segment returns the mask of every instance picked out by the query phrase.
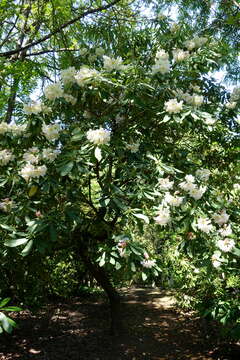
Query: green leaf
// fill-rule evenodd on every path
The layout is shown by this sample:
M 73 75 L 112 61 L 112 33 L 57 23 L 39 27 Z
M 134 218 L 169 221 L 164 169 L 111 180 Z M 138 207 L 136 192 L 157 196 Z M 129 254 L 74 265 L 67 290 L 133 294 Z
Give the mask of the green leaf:
M 4 243 L 5 246 L 10 247 L 14 247 L 24 244 L 28 242 L 28 239 L 26 238 L 19 238 L 21 239 L 17 239 L 9 240 L 5 242 Z
M 10 297 L 3 299 L 0 303 L 0 308 L 4 307 L 11 299 Z
M 134 262 L 131 262 L 131 270 L 132 272 L 136 272 L 136 268 Z
M 59 168 L 60 174 L 62 176 L 66 176 L 72 169 L 74 165 L 74 164 L 72 161 L 67 163 L 66 164 Z
M 121 268 L 121 264 L 118 262 L 116 262 L 115 266 L 116 270 L 119 270 Z
M 5 315 L 2 313 L 0 313 L 0 321 L 4 330 L 8 333 L 10 334 L 12 331 L 12 326 L 9 321 L 9 318 Z
M 99 263 L 100 268 L 101 267 L 105 265 L 105 259 L 103 258 L 102 257 Z
M 149 223 L 149 218 L 145 215 L 141 214 L 137 214 L 133 213 L 134 216 L 145 221 L 148 225 Z
M 147 278 L 147 277 L 146 273 L 142 272 L 142 279 L 144 282 Z
M 1 310 L 12 312 L 17 311 L 22 311 L 22 308 L 15 306 L 7 306 L 9 307 L 5 307 Z
M 100 162 L 102 158 L 101 151 L 102 150 L 98 147 L 96 147 L 94 153 L 95 158 Z
M 114 258 L 112 256 L 110 259 L 110 263 L 113 265 L 115 265 L 115 261 L 116 262 Z
M 21 253 L 22 256 L 27 256 L 30 252 L 32 248 L 33 244 L 33 240 L 30 240 L 24 248 Z
M 239 249 L 235 247 L 234 247 L 231 252 L 235 255 L 239 257 L 240 257 L 240 249 Z

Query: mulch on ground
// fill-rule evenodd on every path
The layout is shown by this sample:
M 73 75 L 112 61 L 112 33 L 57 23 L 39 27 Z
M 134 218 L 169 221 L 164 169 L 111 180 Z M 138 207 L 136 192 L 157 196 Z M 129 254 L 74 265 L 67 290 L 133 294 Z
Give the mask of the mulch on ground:
M 28 310 L 17 315 L 17 320 L 20 326 L 11 336 L 6 335 L 0 337 L 0 360 L 26 360 L 30 359 L 45 360 L 155 360 L 240 360 L 240 344 L 223 344 L 219 337 L 217 327 L 211 327 L 204 321 L 191 314 L 183 313 L 177 310 L 174 304 L 174 300 L 168 292 L 154 289 L 130 289 L 123 290 L 124 298 L 124 311 L 123 318 L 127 331 L 124 335 L 112 337 L 109 333 L 109 308 L 104 298 L 76 298 L 63 303 L 53 303 L 49 304 L 37 314 L 31 314 Z

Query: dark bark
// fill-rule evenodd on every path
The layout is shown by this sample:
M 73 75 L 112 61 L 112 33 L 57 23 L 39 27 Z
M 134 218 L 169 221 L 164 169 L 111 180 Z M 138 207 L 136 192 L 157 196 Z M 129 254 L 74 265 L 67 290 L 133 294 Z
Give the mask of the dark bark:
M 107 295 L 109 300 L 111 320 L 111 324 L 110 331 L 112 335 L 117 335 L 124 332 L 123 324 L 122 319 L 122 308 L 121 299 L 119 294 L 112 284 L 107 274 L 103 268 L 96 264 L 92 262 L 85 250 L 81 248 L 79 254 L 84 264 L 88 270 L 96 280 L 103 289 Z

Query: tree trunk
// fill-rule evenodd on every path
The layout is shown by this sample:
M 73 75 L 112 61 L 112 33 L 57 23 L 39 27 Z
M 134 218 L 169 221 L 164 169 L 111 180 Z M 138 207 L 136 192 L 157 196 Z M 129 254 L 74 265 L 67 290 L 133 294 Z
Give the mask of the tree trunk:
M 81 249 L 79 254 L 82 260 L 86 267 L 99 284 L 103 289 L 107 295 L 109 300 L 110 308 L 111 322 L 110 333 L 113 335 L 117 335 L 123 333 L 124 331 L 122 319 L 122 307 L 120 295 L 111 283 L 104 269 L 98 265 L 93 263 L 85 252 Z

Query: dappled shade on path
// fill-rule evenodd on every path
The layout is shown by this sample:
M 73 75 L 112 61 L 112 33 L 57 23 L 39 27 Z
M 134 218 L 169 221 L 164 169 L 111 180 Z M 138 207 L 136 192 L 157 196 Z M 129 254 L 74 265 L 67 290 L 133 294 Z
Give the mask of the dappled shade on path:
M 43 360 L 143 360 L 165 360 L 189 359 L 193 360 L 216 359 L 232 360 L 240 358 L 236 344 L 231 354 L 226 351 L 221 356 L 221 345 L 217 338 L 217 330 L 209 327 L 200 319 L 175 310 L 173 297 L 168 292 L 151 289 L 123 289 L 124 307 L 124 323 L 128 331 L 121 336 L 111 337 L 108 330 L 109 322 L 109 312 L 108 307 L 104 299 L 97 299 L 93 297 L 90 301 L 83 298 L 74 299 L 66 303 L 49 304 L 46 309 L 35 315 L 25 312 L 19 315 L 20 329 L 16 330 L 13 336 L 4 335 L 0 340 L 0 360 L 30 359 Z

